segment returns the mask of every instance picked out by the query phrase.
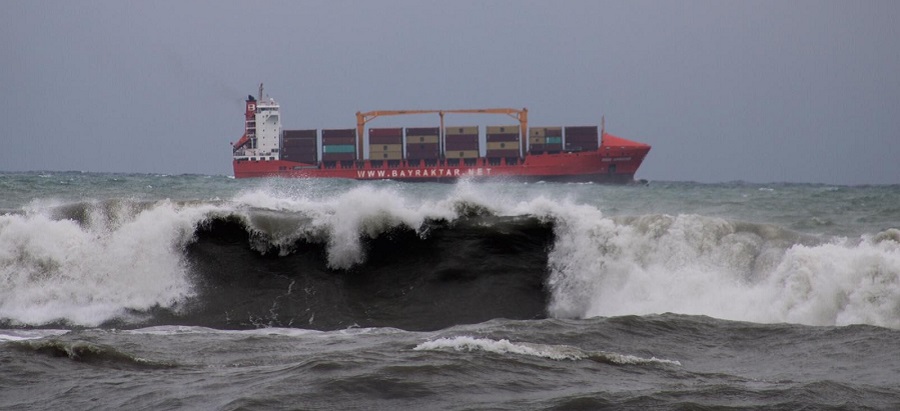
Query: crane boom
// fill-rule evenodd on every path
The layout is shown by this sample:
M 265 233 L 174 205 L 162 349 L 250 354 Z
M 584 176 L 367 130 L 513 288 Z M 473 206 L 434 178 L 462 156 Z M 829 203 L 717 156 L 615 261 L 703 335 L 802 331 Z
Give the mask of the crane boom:
M 440 138 L 442 147 L 445 139 L 444 130 L 444 113 L 457 114 L 503 114 L 508 115 L 518 121 L 520 126 L 520 138 L 521 143 L 519 145 L 520 157 L 523 157 L 523 151 L 527 137 L 527 108 L 518 109 L 508 108 L 487 108 L 485 109 L 460 109 L 438 110 L 380 110 L 356 113 L 357 121 L 357 146 L 359 158 L 363 157 L 363 146 L 365 126 L 368 122 L 382 116 L 412 115 L 421 114 L 438 114 L 440 117 Z

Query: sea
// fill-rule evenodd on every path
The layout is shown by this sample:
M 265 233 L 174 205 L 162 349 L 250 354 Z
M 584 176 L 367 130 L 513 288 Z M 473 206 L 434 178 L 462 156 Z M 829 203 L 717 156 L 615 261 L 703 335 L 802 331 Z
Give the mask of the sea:
M 223 175 L 172 175 L 65 172 L 0 173 L 0 409 L 17 410 L 604 410 L 834 410 L 900 410 L 900 185 L 847 186 L 811 184 L 704 183 L 653 181 L 627 186 L 504 181 L 440 183 L 298 179 L 236 179 Z

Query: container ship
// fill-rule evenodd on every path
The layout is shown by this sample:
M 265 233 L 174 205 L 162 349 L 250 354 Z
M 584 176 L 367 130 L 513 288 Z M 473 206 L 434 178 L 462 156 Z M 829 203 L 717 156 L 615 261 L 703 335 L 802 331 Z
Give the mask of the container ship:
M 606 133 L 603 119 L 600 126 L 528 127 L 527 109 L 494 108 L 490 109 L 423 110 L 401 110 L 358 112 L 356 128 L 286 130 L 282 129 L 279 104 L 272 98 L 263 98 L 263 88 L 260 84 L 258 99 L 249 94 L 246 101 L 244 135 L 232 145 L 234 178 L 269 177 L 338 178 L 365 180 L 431 181 L 450 182 L 463 178 L 481 179 L 500 178 L 533 181 L 587 182 L 624 184 L 633 182 L 635 174 L 651 147 Z M 380 116 L 438 114 L 439 127 L 382 128 L 367 128 L 367 123 Z M 444 114 L 505 114 L 517 120 L 515 124 L 486 126 L 482 135 L 480 126 L 444 125 Z

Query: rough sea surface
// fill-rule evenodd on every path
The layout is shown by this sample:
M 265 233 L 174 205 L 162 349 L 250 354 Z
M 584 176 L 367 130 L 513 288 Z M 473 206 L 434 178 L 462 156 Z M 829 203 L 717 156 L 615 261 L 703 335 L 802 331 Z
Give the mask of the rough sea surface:
M 503 409 L 900 409 L 900 186 L 844 186 L 781 184 L 657 182 L 627 186 L 502 182 L 446 184 L 283 179 L 234 180 L 225 176 L 58 173 L 0 173 L 0 408 L 20 410 L 69 409 Z

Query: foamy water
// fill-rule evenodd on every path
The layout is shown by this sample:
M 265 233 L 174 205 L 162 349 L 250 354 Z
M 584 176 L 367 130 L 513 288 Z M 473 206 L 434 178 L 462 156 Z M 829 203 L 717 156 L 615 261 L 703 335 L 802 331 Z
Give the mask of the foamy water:
M 0 318 L 22 324 L 37 325 L 57 321 L 92 326 L 114 318 L 137 316 L 154 307 L 176 309 L 194 295 L 194 283 L 184 259 L 184 248 L 193 241 L 196 227 L 216 216 L 233 216 L 243 221 L 256 240 L 259 253 L 275 247 L 288 256 L 297 240 L 325 243 L 329 268 L 350 270 L 368 259 L 363 241 L 405 226 L 427 239 L 427 220 L 455 221 L 468 209 L 499 216 L 533 216 L 552 223 L 555 237 L 548 259 L 549 316 L 563 318 L 581 318 L 670 312 L 767 323 L 785 322 L 815 325 L 867 324 L 900 329 L 900 235 L 892 228 L 851 237 L 799 232 L 776 224 L 689 213 L 606 214 L 603 207 L 618 208 L 620 203 L 603 195 L 605 188 L 570 185 L 485 185 L 462 183 L 451 186 L 350 185 L 333 193 L 321 187 L 287 190 L 279 186 L 248 187 L 233 195 L 230 200 L 181 202 L 167 200 L 78 203 L 79 212 L 67 201 L 32 201 L 17 214 L 0 215 Z M 775 196 L 779 193 L 764 190 L 757 195 Z

